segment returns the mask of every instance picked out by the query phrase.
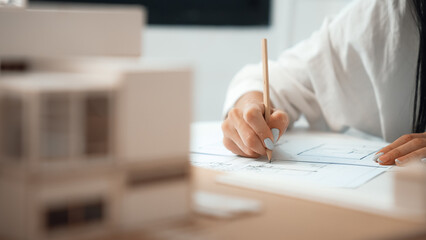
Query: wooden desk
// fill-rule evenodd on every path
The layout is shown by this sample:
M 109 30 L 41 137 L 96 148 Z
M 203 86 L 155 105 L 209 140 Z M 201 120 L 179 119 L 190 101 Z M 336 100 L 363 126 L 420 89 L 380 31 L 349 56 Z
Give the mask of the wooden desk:
M 193 186 L 195 190 L 204 190 L 252 198 L 262 201 L 264 209 L 260 214 L 242 217 L 231 220 L 221 220 L 195 217 L 195 222 L 202 225 L 204 233 L 215 239 L 426 239 L 426 224 L 405 221 L 332 206 L 300 199 L 234 187 L 216 183 L 214 178 L 220 173 L 202 168 L 192 167 Z

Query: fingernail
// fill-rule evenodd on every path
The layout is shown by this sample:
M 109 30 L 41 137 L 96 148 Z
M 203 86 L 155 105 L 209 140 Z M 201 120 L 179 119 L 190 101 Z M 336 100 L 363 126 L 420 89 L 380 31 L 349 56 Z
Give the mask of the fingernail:
M 274 142 L 275 144 L 278 140 L 279 134 L 280 133 L 279 129 L 275 128 L 272 128 L 271 130 L 274 140 Z
M 265 146 L 270 150 L 273 150 L 274 149 L 274 145 L 271 139 L 269 138 L 265 138 L 267 139 L 264 139 Z
M 395 162 L 397 165 L 401 165 L 402 163 L 400 160 L 396 159 L 395 158 Z
M 421 161 L 421 162 L 426 164 L 426 158 L 422 158 Z
M 389 161 L 390 160 L 388 155 L 384 155 L 386 156 L 382 156 L 377 159 L 377 161 L 381 163 L 385 163 Z
M 376 162 L 379 162 L 377 161 L 378 159 L 378 158 L 384 154 L 383 152 L 379 152 L 375 154 L 372 160 Z

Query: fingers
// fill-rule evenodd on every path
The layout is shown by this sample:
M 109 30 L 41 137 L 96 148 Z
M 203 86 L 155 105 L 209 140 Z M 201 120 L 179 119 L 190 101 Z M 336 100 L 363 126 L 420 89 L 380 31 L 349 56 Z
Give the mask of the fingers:
M 234 153 L 242 156 L 257 157 L 266 153 L 262 143 L 254 132 L 241 118 L 241 113 L 238 109 L 234 109 L 229 112 L 228 117 L 222 124 L 222 130 L 224 134 L 224 139 L 224 143 L 227 148 Z M 234 145 L 229 144 L 228 141 L 230 140 L 233 141 Z M 240 151 L 235 151 L 234 146 L 238 147 Z M 242 151 L 245 154 L 241 154 Z M 229 140 L 225 140 L 226 138 Z
M 426 138 L 417 138 L 391 150 L 385 154 L 383 156 L 379 157 L 377 161 L 381 164 L 386 165 L 390 165 L 394 164 L 396 159 L 400 159 L 399 158 L 415 152 L 419 149 L 426 147 Z
M 264 110 L 263 106 L 256 104 L 252 104 L 245 108 L 243 115 L 243 121 L 241 121 L 240 125 L 237 129 L 243 139 L 247 138 L 246 140 L 253 145 L 252 147 L 256 147 L 256 152 L 260 153 L 257 148 L 260 147 L 257 144 L 256 138 L 261 141 L 263 148 L 267 148 L 271 150 L 273 149 L 273 140 L 274 138 L 272 133 L 263 116 L 263 112 Z M 256 136 L 251 135 L 251 131 L 246 128 L 245 123 L 255 132 Z M 249 135 L 247 132 L 244 131 L 249 131 Z
M 224 134 L 223 142 L 226 148 L 238 155 L 252 157 L 258 157 L 266 154 L 266 148 L 270 149 L 274 149 L 274 144 L 285 131 L 288 125 L 288 118 L 287 114 L 279 110 L 274 110 L 271 115 L 269 126 L 266 122 L 263 115 L 264 109 L 263 103 L 258 104 L 254 103 L 252 104 L 248 103 L 243 109 L 237 108 L 231 109 L 222 125 L 222 130 Z
M 407 134 L 400 137 L 392 143 L 387 146 L 379 151 L 378 153 L 386 153 L 416 138 L 426 138 L 426 134 L 424 133 L 417 133 L 413 134 Z
M 232 141 L 244 154 L 240 154 L 239 152 L 234 151 L 230 148 L 227 149 L 231 150 L 234 153 L 239 155 L 246 156 L 258 156 L 258 154 L 245 145 L 236 129 L 234 127 L 230 127 L 230 128 L 226 130 L 226 135 L 224 135 L 224 139 L 226 138 Z M 223 126 L 223 128 L 227 126 L 221 125 Z
M 255 158 L 259 157 L 260 155 L 253 153 L 253 155 L 248 155 L 242 151 L 240 149 L 232 140 L 228 138 L 224 138 L 223 141 L 225 147 L 229 150 L 235 154 L 246 157 L 250 157 Z
M 284 112 L 280 110 L 274 110 L 271 115 L 269 123 L 269 128 L 270 126 L 274 139 L 274 143 L 276 143 L 279 139 L 285 132 L 289 124 L 289 119 L 288 115 Z
M 383 165 L 390 165 L 394 164 L 396 159 L 397 164 L 403 160 L 406 161 L 415 157 L 421 158 L 426 156 L 426 154 L 422 156 L 418 156 L 415 154 L 420 154 L 422 153 L 421 149 L 426 147 L 426 133 L 421 133 L 419 134 L 408 134 L 403 136 L 399 138 L 389 145 L 382 149 L 375 155 L 374 160 Z
M 245 148 L 246 148 L 251 151 L 249 152 L 248 152 L 243 149 L 242 150 L 248 154 L 252 152 L 255 152 L 261 155 L 267 154 L 266 153 L 265 148 L 262 142 L 257 135 L 248 124 L 243 121 L 242 120 L 239 124 L 238 128 L 235 129 L 238 133 L 238 138 L 240 138 Z
M 421 148 L 408 154 L 401 157 L 399 157 L 396 159 L 395 160 L 396 165 L 401 166 L 412 160 L 422 159 L 421 160 L 422 162 L 426 162 L 426 158 L 425 160 L 426 154 L 426 147 L 422 147 L 424 148 Z

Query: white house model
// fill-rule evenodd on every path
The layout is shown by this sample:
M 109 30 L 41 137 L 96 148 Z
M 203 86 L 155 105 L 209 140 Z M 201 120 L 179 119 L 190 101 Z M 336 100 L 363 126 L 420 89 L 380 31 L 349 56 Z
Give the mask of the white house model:
M 68 51 L 66 46 L 56 43 L 59 55 L 53 50 L 42 53 L 50 57 L 49 61 L 41 61 L 39 50 L 28 48 L 28 56 L 21 52 L 13 54 L 6 42 L 0 40 L 0 64 L 2 68 L 0 75 L 0 238 L 11 239 L 81 239 L 100 237 L 127 231 L 139 230 L 161 220 L 180 219 L 188 217 L 190 210 L 189 164 L 188 160 L 191 86 L 192 70 L 182 67 L 150 67 L 142 63 L 108 59 L 109 64 L 99 63 L 78 65 L 84 60 L 68 59 L 69 55 L 102 55 L 102 49 L 79 48 L 71 43 L 68 47 L 76 47 L 74 51 Z M 61 25 L 61 16 L 77 18 L 81 15 L 99 14 L 95 10 L 85 11 L 54 11 L 68 14 L 52 14 L 51 9 L 43 16 L 43 10 L 37 10 L 37 17 L 32 18 L 32 26 L 40 19 Z M 135 44 L 124 48 L 108 49 L 106 56 L 127 55 L 140 52 L 140 47 Z M 142 11 L 119 9 L 120 13 L 125 19 L 141 21 Z M 103 17 L 116 16 L 114 9 L 102 10 Z M 0 14 L 0 32 L 11 27 L 5 26 L 4 15 Z M 140 23 L 134 24 L 127 30 L 141 33 Z M 29 10 L 20 10 L 22 19 L 34 14 Z M 117 41 L 112 46 L 128 43 L 129 40 Z M 55 26 L 48 35 L 54 37 Z M 103 22 L 98 16 L 95 21 Z M 91 36 L 85 36 L 90 43 Z M 18 45 L 22 43 L 21 39 L 17 39 Z M 32 43 L 35 49 L 38 43 Z

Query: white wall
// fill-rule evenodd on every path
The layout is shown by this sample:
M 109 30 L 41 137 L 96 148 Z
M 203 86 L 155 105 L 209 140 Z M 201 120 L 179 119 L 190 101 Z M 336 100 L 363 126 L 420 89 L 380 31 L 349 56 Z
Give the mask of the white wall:
M 228 84 L 236 72 L 247 63 L 255 63 L 260 61 L 260 39 L 266 37 L 268 41 L 269 58 L 274 59 L 285 49 L 297 42 L 309 36 L 313 30 L 317 29 L 321 24 L 324 16 L 337 13 L 350 0 L 272 0 L 272 24 L 268 27 L 158 27 L 148 26 L 144 34 L 143 47 L 144 57 L 148 59 L 164 59 L 181 60 L 191 64 L 194 68 L 195 75 L 193 92 L 194 108 L 193 121 L 221 120 L 222 108 Z

